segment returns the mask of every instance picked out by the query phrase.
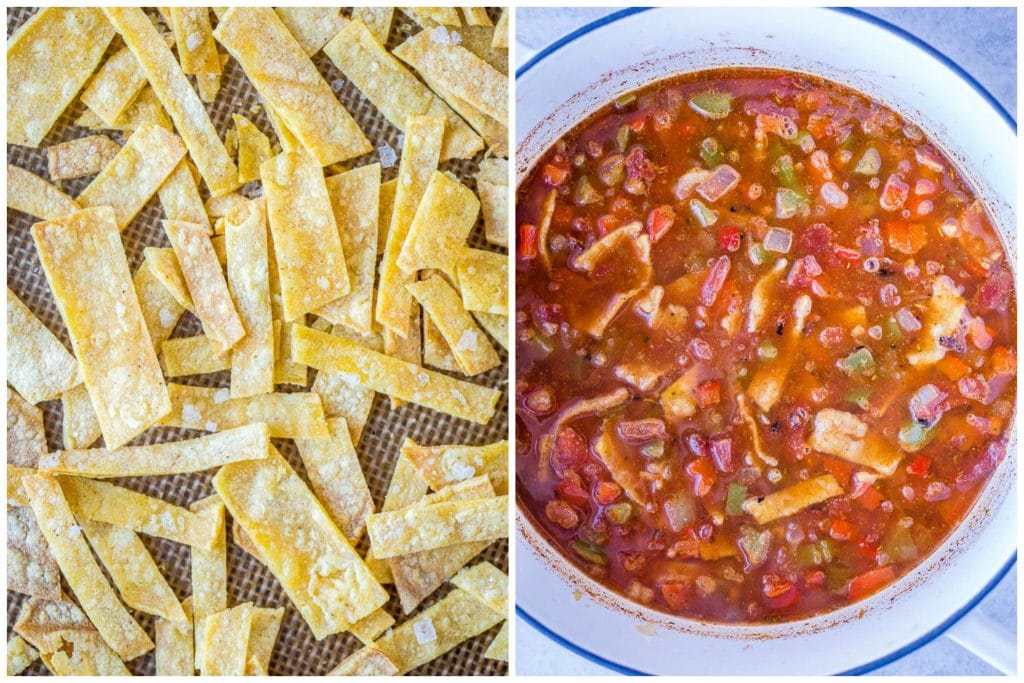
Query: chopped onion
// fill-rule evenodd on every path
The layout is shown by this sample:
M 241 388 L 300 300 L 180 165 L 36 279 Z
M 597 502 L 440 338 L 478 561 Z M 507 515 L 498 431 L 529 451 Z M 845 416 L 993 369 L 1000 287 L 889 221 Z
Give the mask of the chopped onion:
M 765 250 L 784 254 L 789 253 L 793 240 L 793 235 L 792 231 L 786 229 L 775 227 L 771 227 L 766 234 L 763 244 Z
M 688 491 L 680 490 L 673 496 L 665 500 L 663 504 L 663 510 L 671 528 L 675 532 L 679 532 L 697 520 L 697 509 L 696 502 Z
M 909 402 L 909 409 L 912 419 L 923 426 L 930 427 L 937 423 L 944 412 L 939 408 L 948 397 L 947 393 L 940 391 L 934 384 L 925 384 L 911 398 Z
M 847 194 L 835 183 L 830 181 L 823 184 L 820 190 L 820 195 L 822 199 L 826 204 L 835 208 L 843 208 L 847 206 L 849 200 Z
M 709 202 L 715 202 L 737 186 L 741 175 L 733 168 L 726 164 L 720 164 L 696 188 L 696 192 Z
M 899 308 L 896 314 L 896 319 L 902 329 L 907 332 L 915 332 L 922 329 L 922 325 L 908 308 Z

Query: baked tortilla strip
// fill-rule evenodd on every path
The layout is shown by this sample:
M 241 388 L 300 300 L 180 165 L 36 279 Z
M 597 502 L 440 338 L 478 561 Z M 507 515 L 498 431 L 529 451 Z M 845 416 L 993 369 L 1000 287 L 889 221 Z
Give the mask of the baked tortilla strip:
M 245 675 L 250 676 L 256 675 L 267 676 L 270 662 L 284 615 L 284 607 L 272 608 L 253 607 L 252 612 L 252 624 L 248 644 L 245 671 Z
M 209 218 L 197 186 L 197 181 L 190 162 L 184 158 L 158 189 L 158 194 L 165 216 L 168 220 L 189 222 L 202 225 L 208 233 L 212 231 Z
M 216 131 L 203 104 L 168 47 L 144 12 L 139 7 L 111 7 L 102 10 L 120 34 L 137 59 L 152 89 L 182 136 L 191 158 L 198 168 L 212 195 L 217 196 L 230 192 L 240 185 L 237 171 Z
M 256 423 L 188 440 L 138 446 L 128 446 L 113 452 L 103 448 L 55 451 L 43 457 L 39 464 L 40 471 L 56 474 L 70 474 L 94 479 L 143 476 L 159 476 L 206 471 L 240 460 L 265 458 L 269 451 L 270 441 L 269 430 L 264 423 Z
M 361 559 L 330 519 L 325 509 L 280 454 L 272 450 L 271 457 L 265 460 L 234 463 L 224 466 L 213 479 L 213 485 L 227 506 L 233 518 L 239 522 L 318 640 L 345 629 L 385 604 L 388 597 Z
M 26 642 L 21 636 L 12 634 L 7 643 L 7 676 L 16 676 L 20 674 L 40 658 L 38 651 Z
M 274 336 L 274 353 L 275 357 L 274 376 L 274 384 L 289 384 L 299 386 L 305 386 L 308 381 L 307 366 L 294 362 L 291 358 L 291 329 L 296 323 L 283 323 L 276 318 L 273 322 Z M 275 270 L 272 265 L 271 272 Z
M 420 76 L 429 87 L 436 93 L 474 129 L 483 137 L 489 154 L 504 157 L 508 157 L 508 130 L 507 125 L 483 114 L 466 101 L 458 97 L 443 85 L 427 77 L 420 71 Z M 403 45 L 399 45 L 392 53 L 408 62 L 404 57 Z
M 72 355 L 56 337 L 8 287 L 7 294 L 7 380 L 30 405 L 54 398 L 82 382 L 78 374 L 78 363 Z
M 202 321 L 205 333 L 217 353 L 223 355 L 233 348 L 246 334 L 228 287 L 224 272 L 213 249 L 210 236 L 203 225 L 179 221 L 165 220 L 161 222 L 171 242 L 195 308 L 196 315 Z
M 392 213 L 383 258 L 380 267 L 380 278 L 375 309 L 375 320 L 392 332 L 403 338 L 409 335 L 414 301 L 404 285 L 414 281 L 414 275 L 403 272 L 397 262 L 415 213 L 429 181 L 438 164 L 445 125 L 442 117 L 411 117 L 405 125 L 406 135 L 397 177 L 400 181 L 396 188 Z
M 166 581 L 146 547 L 133 531 L 83 519 L 79 523 L 93 550 L 99 558 L 126 605 L 139 611 L 182 623 L 186 616 L 172 589 Z
M 81 211 L 56 221 L 36 223 L 31 229 L 43 268 L 66 326 L 108 448 L 116 449 L 147 429 L 170 410 L 169 397 L 129 272 L 113 209 L 105 206 Z
M 114 128 L 117 120 L 128 108 L 146 85 L 146 77 L 132 51 L 124 46 L 103 63 L 81 94 L 80 100 L 108 127 Z M 173 36 L 168 37 L 173 43 Z
M 370 515 L 367 520 L 367 531 L 375 556 L 384 559 L 391 557 L 474 541 L 488 541 L 507 536 L 507 496 L 499 496 L 492 498 L 469 500 L 458 500 L 426 505 L 417 505 L 401 510 Z
M 152 88 L 147 85 L 123 113 L 109 126 L 96 119 L 100 125 L 94 125 L 93 120 L 86 120 L 89 115 L 96 116 L 88 110 L 76 121 L 76 125 L 100 129 L 112 129 L 130 133 L 145 125 L 155 125 L 173 132 L 173 125 L 171 121 Z
M 401 7 L 402 11 L 424 28 L 428 29 L 439 24 L 442 25 L 459 27 L 462 23 L 456 7 Z
M 508 315 L 508 255 L 472 248 L 465 248 L 460 252 L 457 264 L 458 283 L 464 308 L 469 311 L 476 311 L 500 315 Z
M 364 24 L 378 43 L 383 46 L 387 46 L 394 14 L 394 7 L 353 7 L 352 12 L 352 19 L 360 21 Z
M 169 339 L 161 345 L 160 358 L 165 377 L 169 378 L 216 373 L 230 368 L 230 354 L 218 354 L 210 339 L 204 335 Z
M 37 597 L 57 600 L 61 594 L 60 571 L 56 561 L 50 551 L 33 511 L 27 506 L 29 502 L 27 493 L 23 493 L 17 501 L 8 500 L 7 515 L 7 590 Z M 26 476 L 33 476 L 33 470 L 26 468 L 22 472 L 18 482 Z M 9 474 L 11 466 L 7 466 Z
M 821 410 L 815 415 L 813 431 L 807 442 L 808 447 L 855 464 L 872 468 L 882 475 L 889 476 L 895 473 L 903 456 L 901 449 L 890 443 L 878 432 L 870 430 L 869 425 L 850 412 L 826 408 Z
M 8 162 L 7 167 L 7 205 L 9 209 L 14 209 L 43 220 L 51 220 L 77 211 L 81 208 L 75 200 L 41 177 Z
M 372 146 L 350 114 L 346 111 L 312 62 L 275 12 L 270 7 L 248 8 L 234 7 L 225 14 L 214 32 L 214 36 L 237 61 L 265 102 L 269 103 L 306 150 L 323 166 L 344 161 L 372 151 Z
M 92 135 L 74 139 L 47 147 L 48 174 L 52 180 L 72 179 L 98 173 L 114 159 L 121 148 L 119 144 L 104 135 Z
M 345 23 L 339 12 L 338 8 L 324 7 L 276 7 L 275 11 L 278 17 L 298 43 L 305 54 L 310 57 L 317 53 L 329 40 L 341 31 Z
M 184 622 L 157 619 L 155 623 L 155 670 L 157 676 L 193 676 L 195 670 L 192 600 L 191 596 L 180 603 L 186 618 Z
M 210 548 L 215 543 L 217 520 L 202 517 L 183 508 L 150 496 L 106 482 L 71 476 L 61 476 L 59 480 L 62 490 L 77 518 L 97 521 L 199 548 Z
M 344 659 L 341 663 L 329 672 L 328 676 L 395 676 L 399 674 L 399 669 L 385 654 L 371 646 L 367 645 Z
M 508 621 L 505 621 L 501 628 L 484 653 L 484 658 L 507 662 L 509 661 L 508 656 Z
M 205 204 L 205 209 L 210 218 L 220 218 L 224 217 L 233 209 L 250 201 L 244 196 L 236 192 L 232 192 L 227 194 L 216 197 L 212 197 L 207 200 Z
M 342 418 L 332 418 L 327 421 L 331 432 L 330 439 L 320 440 L 294 439 L 312 489 L 332 520 L 350 543 L 356 543 L 363 534 L 366 518 L 373 512 L 374 504 L 355 450 L 346 421 Z
M 27 476 L 37 473 L 34 467 L 23 467 L 7 464 L 7 506 L 29 507 L 29 501 L 27 493 L 22 485 L 22 479 Z
M 253 623 L 253 604 L 249 602 L 237 606 L 219 611 L 206 617 L 203 643 L 203 653 L 198 668 L 203 676 L 241 676 L 245 674 L 248 645 Z
M 401 447 L 401 455 L 415 466 L 421 477 L 436 491 L 459 482 L 482 475 L 487 476 L 497 494 L 504 495 L 508 492 L 508 463 L 509 443 L 504 440 L 482 446 L 458 445 L 421 446 L 411 439 L 406 438 Z
M 440 116 L 446 120 L 446 129 L 440 159 L 470 158 L 483 148 L 483 142 L 467 123 L 463 120 L 397 59 L 388 52 L 361 21 L 353 20 L 324 47 L 324 52 L 342 72 L 377 108 L 395 127 L 404 132 L 408 118 L 415 116 Z
M 264 202 L 250 202 L 231 210 L 225 220 L 228 257 L 228 284 L 246 334 L 230 353 L 231 366 L 230 389 L 233 399 L 274 392 L 274 338 L 269 279 L 270 260 Z
M 509 13 L 507 9 L 503 9 L 500 17 L 495 27 L 493 39 L 491 44 L 492 48 L 498 49 L 501 48 L 508 49 L 508 19 Z
M 289 322 L 308 312 L 312 312 L 352 291 L 345 257 L 323 172 L 313 158 L 303 151 L 282 153 L 261 165 L 261 173 L 281 292 L 284 321 Z
M 308 392 L 262 394 L 239 399 L 231 399 L 227 388 L 198 387 L 173 383 L 168 385 L 172 409 L 160 423 L 164 426 L 180 427 L 215 432 L 260 422 L 267 423 L 272 438 L 329 439 L 330 433 L 318 395 Z
M 460 40 L 458 44 L 490 65 L 500 73 L 509 73 L 509 54 L 507 49 L 497 49 L 492 44 L 494 39 L 496 28 L 491 26 L 465 26 L 457 32 Z
M 30 599 L 23 607 L 14 626 L 15 631 L 38 650 L 46 668 L 56 675 L 126 676 L 130 673 L 116 652 L 112 650 L 79 607 L 68 598 L 62 596 L 54 601 L 37 598 Z
M 47 7 L 39 10 L 11 37 L 7 47 L 7 143 L 11 144 L 37 147 L 95 70 L 114 35 L 114 31 L 98 8 L 78 7 Z
M 398 266 L 407 273 L 430 268 L 440 269 L 454 281 L 457 277 L 456 268 L 457 260 L 474 225 L 479 213 L 480 203 L 475 194 L 450 174 L 436 170 L 432 175 L 411 223 L 397 261 Z
M 394 179 L 381 183 L 379 196 L 380 200 L 378 215 L 379 219 L 379 224 L 377 246 L 377 256 L 382 255 L 384 252 L 389 232 L 397 185 L 397 179 Z
M 205 7 L 169 7 L 165 16 L 174 34 L 183 73 L 195 75 L 206 74 L 220 74 L 221 68 L 209 18 L 209 9 Z
M 461 10 L 468 26 L 493 26 L 493 23 L 488 14 L 486 8 L 480 7 L 462 7 Z
M 268 137 L 245 117 L 238 114 L 232 114 L 238 141 L 238 155 L 239 177 L 240 182 L 245 183 L 258 179 L 260 165 L 265 161 L 273 156 L 271 145 Z
M 180 305 L 172 294 L 154 274 L 149 261 L 145 259 L 137 270 L 133 280 L 141 311 L 151 338 L 155 351 L 159 352 L 161 346 L 171 335 L 185 309 Z M 178 267 L 172 250 L 170 255 L 175 261 L 175 267 Z
M 283 151 L 290 152 L 302 149 L 302 144 L 288 126 L 284 119 L 273 107 L 269 102 L 263 101 L 264 109 L 266 116 L 272 127 L 278 139 L 280 146 Z
M 354 343 L 298 325 L 293 331 L 292 346 L 293 357 L 299 361 L 323 371 L 346 373 L 346 381 L 464 419 L 487 425 L 493 415 L 500 393 L 496 390 L 455 379 L 373 351 Z
M 63 444 L 66 449 L 88 448 L 96 442 L 102 434 L 101 429 L 89 396 L 88 391 L 84 385 L 79 385 L 61 394 Z
M 45 475 L 32 475 L 22 479 L 29 496 L 33 512 L 65 579 L 90 620 L 108 644 L 126 661 L 142 655 L 154 647 L 151 640 L 123 606 L 94 559 L 57 480 Z
M 36 466 L 40 458 L 46 454 L 47 448 L 42 411 L 34 405 L 28 403 L 15 391 L 8 386 L 7 391 L 7 464 L 30 468 Z
M 404 508 L 421 500 L 427 494 L 428 486 L 414 466 L 405 458 L 399 457 L 393 471 L 381 510 L 383 512 Z M 389 561 L 374 558 L 371 547 L 366 554 L 366 562 L 376 576 L 380 577 L 381 583 L 393 583 L 394 580 L 389 566 Z
M 469 313 L 464 309 L 458 293 L 439 276 L 435 275 L 406 286 L 430 317 L 441 333 L 463 372 L 469 375 L 476 375 L 502 364 L 499 356 Z
M 158 281 L 177 303 L 179 307 L 190 312 L 194 312 L 194 304 L 190 295 L 173 248 L 145 247 L 144 252 L 145 261 L 153 277 Z
M 373 390 L 348 384 L 340 373 L 318 372 L 311 388 L 312 392 L 319 394 L 326 418 L 343 417 L 347 423 L 353 445 L 358 446 L 363 429 L 368 421 L 376 394 Z M 383 346 L 383 341 L 379 335 L 363 337 L 342 326 L 333 326 L 333 334 L 354 341 L 375 350 L 380 350 Z
M 421 329 L 422 311 L 418 303 L 414 302 L 410 318 L 409 333 L 404 338 L 387 329 L 383 329 L 384 354 L 398 360 L 410 363 L 416 366 L 422 366 L 422 350 Z M 389 395 L 391 409 L 396 410 L 405 405 L 405 401 L 394 395 Z
M 484 219 L 486 241 L 504 247 L 508 247 L 508 160 L 500 158 L 492 157 L 481 161 L 476 181 Z
M 206 645 L 207 617 L 227 608 L 228 600 L 227 549 L 226 540 L 225 505 L 215 494 L 193 503 L 190 507 L 191 512 L 215 523 L 215 535 L 213 545 L 208 548 L 191 548 L 191 578 L 193 594 L 193 618 L 195 641 L 195 668 L 201 669 Z
M 77 201 L 81 207 L 109 206 L 113 208 L 119 230 L 123 231 L 178 165 L 187 151 L 180 138 L 159 126 L 144 126 L 132 133 L 125 144 L 114 158 L 78 196 Z
M 470 567 L 464 568 L 452 578 L 451 583 L 455 586 L 464 590 L 503 618 L 508 618 L 508 576 L 502 571 L 489 562 L 484 561 Z
M 328 303 L 314 313 L 332 323 L 345 325 L 360 333 L 369 335 L 372 331 L 373 315 L 373 295 L 376 272 L 376 248 L 377 242 L 380 177 L 380 164 L 371 164 L 325 179 L 336 226 L 339 232 L 350 284 L 350 292 Z
M 843 494 L 843 489 L 832 475 L 829 474 L 802 481 L 763 497 L 752 497 L 745 500 L 742 505 L 743 510 L 752 515 L 758 524 L 765 524 L 774 520 L 791 515 L 805 508 Z
M 462 372 L 459 365 L 440 331 L 429 316 L 423 318 L 423 363 L 428 366 L 449 372 Z M 439 271 L 424 271 L 433 273 Z
M 480 312 L 474 312 L 473 315 L 481 327 L 497 342 L 508 351 L 509 330 L 508 327 L 508 315 L 498 315 Z
M 365 645 L 371 645 L 382 634 L 394 625 L 395 619 L 389 613 L 382 609 L 378 609 L 358 622 L 352 624 L 349 630 L 355 636 Z

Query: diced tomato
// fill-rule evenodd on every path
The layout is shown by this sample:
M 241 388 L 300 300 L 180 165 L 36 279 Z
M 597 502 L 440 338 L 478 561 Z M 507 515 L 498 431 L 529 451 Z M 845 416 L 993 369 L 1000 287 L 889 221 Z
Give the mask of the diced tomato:
M 729 252 L 735 252 L 740 248 L 742 235 L 738 227 L 732 226 L 726 226 L 719 232 L 718 239 L 720 248 Z
M 853 469 L 852 465 L 846 461 L 830 457 L 823 457 L 822 460 L 825 467 L 842 485 L 849 481 L 852 475 Z
M 840 245 L 836 245 L 834 248 L 834 253 L 842 259 L 849 261 L 855 261 L 861 259 L 861 253 L 857 250 Z
M 642 132 L 645 127 L 646 123 L 646 117 L 638 117 L 632 121 L 628 124 L 630 128 L 633 132 L 638 133 Z
M 653 180 L 657 175 L 654 164 L 647 158 L 645 149 L 639 145 L 633 145 L 627 154 L 625 160 L 626 171 L 629 178 L 645 180 Z
M 833 539 L 843 541 L 849 540 L 852 538 L 854 531 L 853 525 L 849 522 L 843 519 L 837 519 L 832 521 L 829 530 L 829 534 Z
M 1009 304 L 1013 291 L 1013 276 L 1009 269 L 1000 264 L 995 264 L 987 273 L 984 280 L 979 287 L 973 301 L 972 310 L 979 315 L 994 311 L 1005 312 Z
M 673 225 L 676 217 L 676 212 L 670 205 L 662 205 L 651 210 L 647 219 L 647 229 L 652 243 L 656 243 Z
M 775 574 L 766 574 L 762 579 L 763 592 L 765 605 L 773 609 L 782 609 L 791 606 L 797 601 L 799 594 L 793 582 L 785 579 Z
M 875 592 L 893 580 L 896 575 L 895 568 L 891 565 L 870 570 L 851 579 L 849 583 L 848 592 L 848 597 L 851 601 L 855 601 L 867 596 Z
M 731 264 L 729 257 L 725 256 L 721 256 L 712 266 L 700 292 L 700 300 L 703 305 L 708 306 L 713 305 L 721 289 L 730 270 Z
M 821 570 L 813 570 L 805 574 L 804 581 L 805 586 L 812 588 L 819 588 L 823 586 L 825 581 L 825 573 Z
M 683 581 L 669 581 L 661 584 L 660 589 L 663 598 L 670 609 L 677 610 L 681 610 L 685 608 L 689 602 L 693 594 L 693 584 Z
M 958 358 L 947 353 L 936 365 L 937 369 L 950 380 L 954 382 L 967 375 L 970 371 L 970 367 Z
M 533 224 L 525 223 L 519 226 L 519 258 L 526 260 L 534 259 L 538 254 L 538 243 L 539 231 L 537 226 Z
M 1016 355 L 1014 349 L 1000 346 L 993 349 L 991 353 L 991 357 L 992 369 L 995 374 L 1007 374 L 1012 375 L 1016 373 Z
M 854 490 L 852 497 L 860 503 L 863 507 L 869 511 L 875 510 L 884 500 L 884 496 L 871 484 L 861 483 Z
M 720 402 L 720 381 L 716 379 L 706 381 L 699 385 L 697 394 L 699 407 L 703 409 Z
M 595 498 L 598 503 L 602 505 L 607 505 L 615 502 L 622 495 L 622 488 L 614 482 L 602 481 L 596 486 Z
M 922 248 L 927 242 L 926 228 L 921 224 L 902 221 L 887 221 L 883 226 L 887 238 L 888 246 L 900 253 L 910 255 L 914 254 Z
M 692 461 L 686 465 L 685 470 L 693 480 L 693 490 L 695 495 L 702 497 L 710 493 L 717 479 L 715 471 L 713 466 L 709 460 L 705 458 L 699 458 Z
M 581 477 L 576 472 L 570 471 L 556 488 L 556 492 L 561 499 L 576 507 L 583 509 L 587 508 L 590 500 L 590 496 L 583 486 Z
M 911 474 L 920 477 L 925 477 L 929 472 L 931 461 L 928 457 L 922 454 L 917 454 L 906 469 Z
M 542 172 L 544 182 L 550 186 L 555 187 L 559 186 L 566 182 L 571 172 L 570 167 L 566 164 L 560 164 L 556 162 L 544 165 Z
M 551 455 L 551 468 L 558 478 L 564 478 L 569 472 L 578 470 L 586 461 L 588 456 L 588 445 L 586 439 L 576 430 L 571 427 L 563 427 L 557 432 Z

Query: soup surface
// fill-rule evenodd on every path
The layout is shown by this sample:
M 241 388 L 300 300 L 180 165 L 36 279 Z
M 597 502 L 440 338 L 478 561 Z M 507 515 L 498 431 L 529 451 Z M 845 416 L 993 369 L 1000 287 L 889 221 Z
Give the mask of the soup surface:
M 566 557 L 602 583 L 636 601 L 673 614 L 711 621 L 760 623 L 796 619 L 842 607 L 880 590 L 918 563 L 960 522 L 1006 451 L 1016 383 L 1014 280 L 1006 255 L 981 203 L 943 154 L 917 127 L 878 103 L 839 85 L 789 73 L 749 69 L 707 72 L 662 82 L 618 99 L 555 144 L 521 186 L 517 199 L 517 477 L 520 502 Z

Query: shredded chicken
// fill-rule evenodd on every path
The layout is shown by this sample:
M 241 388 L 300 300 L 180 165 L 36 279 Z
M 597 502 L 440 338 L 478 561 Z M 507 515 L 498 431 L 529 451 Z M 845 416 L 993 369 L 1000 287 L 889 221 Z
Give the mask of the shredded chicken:
M 625 404 L 630 400 L 631 395 L 628 389 L 621 387 L 608 393 L 588 399 L 580 399 L 564 406 L 544 435 L 538 441 L 538 471 L 545 477 L 550 471 L 550 454 L 557 434 L 564 425 L 574 420 L 584 417 L 604 414 Z

